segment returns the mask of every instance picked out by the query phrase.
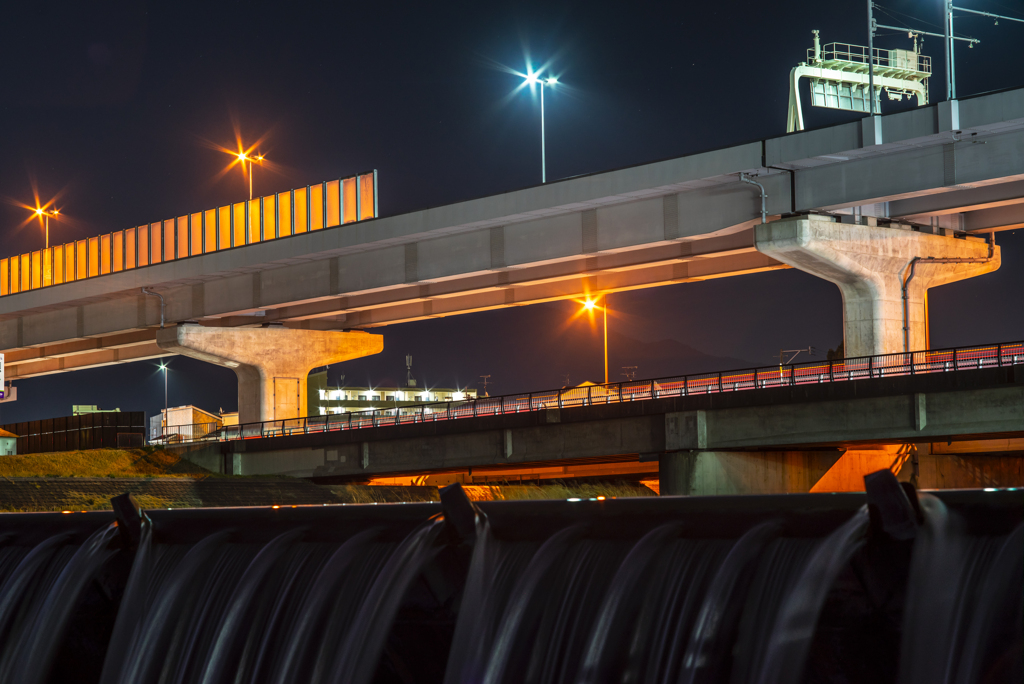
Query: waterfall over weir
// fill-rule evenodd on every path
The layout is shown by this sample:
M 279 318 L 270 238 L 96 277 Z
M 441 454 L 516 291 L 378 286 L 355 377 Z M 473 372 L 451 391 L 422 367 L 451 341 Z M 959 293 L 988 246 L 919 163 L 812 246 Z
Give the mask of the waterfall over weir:
M 204 684 L 367 683 L 658 683 L 799 684 L 803 682 L 946 682 L 956 684 L 1022 681 L 1024 598 L 1024 497 L 1017 491 L 916 494 L 885 473 L 866 477 L 868 494 L 469 503 L 456 485 L 443 492 L 441 504 L 137 511 L 119 496 L 114 513 L 0 514 L 0 683 Z

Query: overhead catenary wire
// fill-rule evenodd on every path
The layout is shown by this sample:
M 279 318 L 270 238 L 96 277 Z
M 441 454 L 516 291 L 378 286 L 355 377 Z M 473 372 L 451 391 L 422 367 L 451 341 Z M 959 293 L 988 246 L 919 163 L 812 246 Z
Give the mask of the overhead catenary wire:
M 1002 15 L 976 10 L 969 9 L 950 5 L 951 9 L 971 14 L 983 16 L 996 19 L 997 21 L 1001 19 L 1022 23 L 1024 23 L 1024 19 Z

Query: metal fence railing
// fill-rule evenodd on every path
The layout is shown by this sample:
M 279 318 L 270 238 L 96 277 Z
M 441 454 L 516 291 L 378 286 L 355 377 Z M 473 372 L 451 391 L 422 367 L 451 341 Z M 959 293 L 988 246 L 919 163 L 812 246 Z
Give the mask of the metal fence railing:
M 891 354 L 831 361 L 815 362 L 706 373 L 558 389 L 545 391 L 411 406 L 242 424 L 205 431 L 202 426 L 172 426 L 174 442 L 217 440 L 221 441 L 379 427 L 583 406 L 793 386 L 1020 365 L 1024 365 L 1024 346 L 1023 342 Z
M 162 426 L 161 428 L 151 428 L 149 438 L 150 444 L 171 444 L 198 441 L 218 438 L 218 434 L 223 428 L 220 423 L 209 422 L 196 424 Z
M 931 57 L 906 50 L 892 50 L 880 48 L 874 48 L 873 55 L 873 62 L 876 67 L 919 72 L 923 74 L 932 74 Z M 821 47 L 819 54 L 822 62 L 836 61 L 867 65 L 869 48 L 864 46 L 841 43 L 830 43 Z M 814 48 L 807 48 L 807 64 L 816 65 Z

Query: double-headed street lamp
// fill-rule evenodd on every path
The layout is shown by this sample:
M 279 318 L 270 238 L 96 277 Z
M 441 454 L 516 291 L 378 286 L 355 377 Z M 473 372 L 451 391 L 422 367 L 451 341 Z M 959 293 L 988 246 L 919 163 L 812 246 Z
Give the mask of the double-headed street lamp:
M 544 91 L 545 87 L 554 87 L 558 82 L 556 77 L 541 78 L 535 73 L 529 73 L 524 77 L 527 85 L 539 85 L 540 89 L 541 121 L 541 141 L 542 163 L 542 183 L 546 183 L 545 129 L 544 106 Z
M 603 318 L 603 335 L 604 357 L 604 383 L 606 386 L 609 382 L 608 363 L 608 342 L 607 299 L 606 296 L 604 306 L 598 306 L 596 300 L 588 298 L 583 302 L 584 310 L 591 311 L 598 309 L 602 312 Z
M 260 154 L 254 157 L 250 157 L 248 153 L 244 151 L 237 153 L 237 159 L 242 164 L 243 174 L 247 173 L 249 180 L 249 198 L 251 201 L 253 192 L 252 189 L 253 185 L 252 180 L 252 164 L 255 162 L 262 164 L 264 156 Z M 248 163 L 248 172 L 246 166 Z
M 49 231 L 48 227 L 49 219 L 51 216 L 55 218 L 59 215 L 59 210 L 55 209 L 49 211 L 44 208 L 38 207 L 34 210 L 35 214 L 39 217 L 44 228 L 45 236 L 45 248 L 49 248 Z

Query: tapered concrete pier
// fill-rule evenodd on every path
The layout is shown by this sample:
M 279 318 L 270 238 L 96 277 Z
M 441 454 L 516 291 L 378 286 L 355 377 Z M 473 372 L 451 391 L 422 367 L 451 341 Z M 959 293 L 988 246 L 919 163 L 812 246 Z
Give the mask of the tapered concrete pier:
M 758 225 L 755 232 L 755 245 L 759 251 L 791 266 L 835 283 L 842 291 L 844 311 L 844 349 L 848 358 L 928 349 L 927 289 L 995 271 L 1000 267 L 1000 250 L 980 236 L 955 235 L 942 229 L 934 229 L 939 234 L 917 231 L 908 226 L 878 226 L 842 223 L 832 216 L 810 215 Z
M 157 343 L 162 349 L 233 369 L 238 377 L 238 409 L 240 423 L 296 418 L 307 415 L 307 376 L 313 368 L 379 353 L 383 350 L 383 336 L 360 332 L 315 331 L 275 327 L 253 328 L 228 328 L 208 327 L 192 324 L 182 324 L 157 331 Z

